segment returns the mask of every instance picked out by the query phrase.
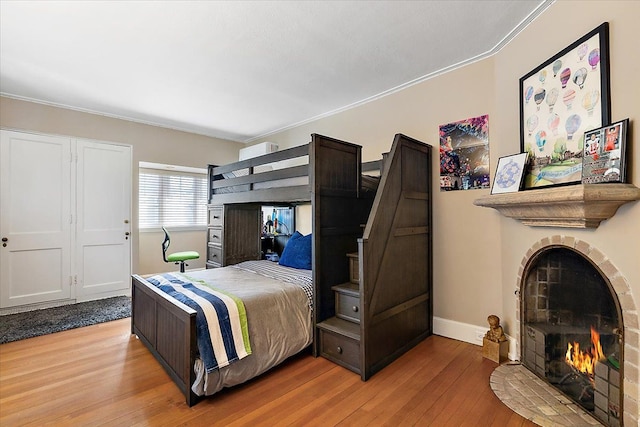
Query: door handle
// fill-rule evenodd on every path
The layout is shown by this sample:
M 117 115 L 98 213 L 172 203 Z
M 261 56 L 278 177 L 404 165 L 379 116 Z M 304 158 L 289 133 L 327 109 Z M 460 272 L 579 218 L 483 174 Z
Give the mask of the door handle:
M 130 232 L 126 231 L 128 232 L 125 232 L 125 239 L 128 240 L 128 236 L 130 235 Z
M 5 247 L 7 246 L 8 238 L 4 237 L 1 239 L 3 243 L 2 246 Z

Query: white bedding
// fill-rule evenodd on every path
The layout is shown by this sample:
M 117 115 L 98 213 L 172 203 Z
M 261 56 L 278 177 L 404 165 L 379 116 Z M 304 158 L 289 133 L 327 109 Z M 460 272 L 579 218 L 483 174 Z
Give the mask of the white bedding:
M 200 396 L 213 394 L 225 387 L 233 386 L 244 382 L 262 373 L 302 350 L 312 343 L 312 326 L 310 297 L 305 290 L 310 291 L 311 271 L 294 269 L 278 265 L 270 261 L 251 261 L 233 266 L 189 272 L 186 276 L 209 283 L 217 288 L 229 292 L 243 300 L 246 310 L 252 354 L 228 366 L 207 374 L 200 359 L 195 362 L 196 380 L 192 386 L 193 392 Z M 280 276 L 283 280 L 274 278 Z

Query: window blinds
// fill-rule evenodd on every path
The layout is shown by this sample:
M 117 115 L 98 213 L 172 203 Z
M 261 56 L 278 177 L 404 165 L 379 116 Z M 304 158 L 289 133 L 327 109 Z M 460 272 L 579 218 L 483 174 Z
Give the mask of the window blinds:
M 206 226 L 207 222 L 207 194 L 206 175 L 193 173 L 155 169 L 139 168 L 139 229 L 159 228 L 163 226 L 174 227 L 183 227 Z

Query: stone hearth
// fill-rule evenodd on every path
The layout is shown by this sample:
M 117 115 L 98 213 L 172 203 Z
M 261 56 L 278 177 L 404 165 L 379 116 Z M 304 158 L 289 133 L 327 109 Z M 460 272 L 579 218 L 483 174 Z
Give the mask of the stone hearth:
M 543 427 L 580 426 L 601 426 L 602 424 L 569 399 L 518 363 L 509 363 L 501 365 L 495 369 L 490 378 L 490 385 L 496 396 L 507 406 L 512 410 L 527 419 Z

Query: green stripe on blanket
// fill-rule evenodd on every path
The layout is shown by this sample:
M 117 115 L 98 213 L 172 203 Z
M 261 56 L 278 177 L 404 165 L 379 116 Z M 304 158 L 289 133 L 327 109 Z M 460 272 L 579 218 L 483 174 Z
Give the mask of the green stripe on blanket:
M 243 302 L 236 296 L 224 290 L 215 287 L 201 279 L 197 279 L 186 274 L 181 274 L 184 278 L 192 282 L 196 282 L 201 284 L 215 291 L 223 294 L 227 296 L 232 299 L 235 303 L 237 307 L 240 321 L 243 340 L 245 348 L 248 354 L 252 354 L 249 337 L 247 317 L 246 314 L 246 309 Z

